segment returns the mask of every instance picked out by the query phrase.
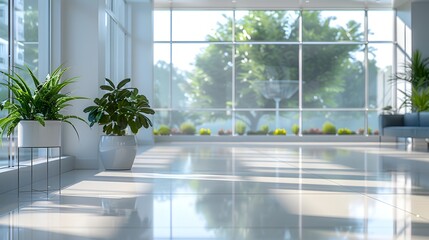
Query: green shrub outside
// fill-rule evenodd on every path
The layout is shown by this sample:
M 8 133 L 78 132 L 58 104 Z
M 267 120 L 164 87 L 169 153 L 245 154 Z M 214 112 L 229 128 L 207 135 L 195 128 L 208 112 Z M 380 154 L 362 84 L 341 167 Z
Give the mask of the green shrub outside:
M 164 125 L 160 125 L 159 129 L 158 130 L 158 134 L 161 135 L 169 135 L 171 134 L 171 130 L 168 126 Z
M 244 135 L 244 134 L 246 131 L 246 125 L 245 123 L 241 121 L 237 121 L 235 125 L 235 132 L 239 135 Z
M 338 135 L 350 135 L 354 133 L 350 130 L 351 129 L 346 128 L 342 128 L 338 129 Z
M 268 134 L 269 132 L 269 126 L 267 125 L 262 125 L 260 128 L 260 133 L 264 134 Z
M 208 128 L 202 128 L 199 130 L 199 134 L 202 135 L 211 135 L 211 130 Z
M 186 122 L 187 123 L 182 123 L 180 127 L 180 129 L 183 134 L 190 135 L 194 135 L 196 133 L 196 129 L 194 125 L 192 123 Z
M 300 134 L 299 133 L 299 125 L 297 124 L 293 124 L 292 128 L 292 132 L 296 135 Z
M 273 134 L 276 135 L 286 135 L 287 133 L 288 132 L 284 129 L 282 129 L 278 128 L 274 130 Z
M 325 122 L 322 127 L 322 133 L 325 134 L 336 134 L 337 132 L 336 128 L 333 124 L 329 122 Z

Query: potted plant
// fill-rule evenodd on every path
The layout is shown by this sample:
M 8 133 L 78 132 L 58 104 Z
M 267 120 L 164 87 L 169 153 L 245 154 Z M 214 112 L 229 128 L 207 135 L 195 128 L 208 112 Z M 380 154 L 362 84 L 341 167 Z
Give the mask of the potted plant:
M 88 119 L 91 127 L 96 124 L 102 125 L 105 135 L 101 136 L 99 147 L 100 158 L 106 170 L 126 170 L 131 169 L 136 155 L 137 144 L 135 136 L 142 127 L 147 128 L 152 126 L 152 121 L 145 115 L 149 114 L 152 115 L 156 112 L 150 108 L 149 102 L 145 95 L 139 94 L 138 88 L 126 87 L 127 83 L 131 82 L 130 78 L 123 79 L 116 86 L 111 80 L 106 78 L 108 85 L 101 85 L 99 88 L 107 92 L 100 98 L 94 98 L 95 105 L 85 108 L 83 112 L 88 113 Z M 129 129 L 133 134 L 132 135 L 126 134 Z
M 6 116 L 0 119 L 0 129 L 2 137 L 5 134 L 9 137 L 14 131 L 18 126 L 18 147 L 40 147 L 61 146 L 61 122 L 65 122 L 71 125 L 78 136 L 79 136 L 76 128 L 70 120 L 77 119 L 85 122 L 85 120 L 75 115 L 64 115 L 61 111 L 70 105 L 70 101 L 86 98 L 69 95 L 71 93 L 63 93 L 62 90 L 68 85 L 74 82 L 74 78 L 62 79 L 63 75 L 68 69 L 60 66 L 46 76 L 45 81 L 40 81 L 31 69 L 27 67 L 23 68 L 17 67 L 11 73 L 1 72 L 8 77 L 8 81 L 0 83 L 12 93 L 7 98 L 0 103 L 0 110 L 7 110 L 8 112 Z M 23 77 L 17 71 L 25 73 L 29 76 L 28 81 L 32 82 L 35 87 L 31 87 Z
M 403 101 L 399 108 L 405 107 L 409 107 L 416 115 L 420 112 L 429 111 L 429 57 L 423 58 L 420 51 L 417 50 L 413 52 L 410 62 L 404 65 L 404 71 L 396 74 L 391 78 L 391 81 L 400 82 L 400 81 L 409 83 L 411 85 L 411 89 L 408 91 L 399 90 L 403 95 Z

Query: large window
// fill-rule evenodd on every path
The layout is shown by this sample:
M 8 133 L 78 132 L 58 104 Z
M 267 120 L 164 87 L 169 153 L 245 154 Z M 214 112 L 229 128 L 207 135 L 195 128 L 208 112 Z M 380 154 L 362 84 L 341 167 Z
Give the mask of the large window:
M 128 51 L 130 38 L 128 29 L 126 28 L 127 24 L 127 6 L 124 0 L 106 0 L 105 20 L 106 28 L 105 63 L 106 77 L 116 82 L 118 82 L 129 75 L 129 66 L 131 65 L 128 59 Z
M 210 128 L 215 135 L 219 130 L 230 130 L 235 134 L 237 123 L 245 125 L 247 131 L 255 132 L 265 125 L 271 130 L 284 127 L 291 134 L 293 125 L 298 125 L 301 134 L 317 133 L 327 121 L 339 128 L 347 128 L 357 133 L 374 133 L 377 129 L 377 113 L 384 107 L 392 104 L 392 98 L 387 96 L 393 87 L 387 82 L 393 71 L 394 55 L 394 12 L 361 10 L 345 11 L 307 11 L 283 10 L 273 11 L 215 10 L 205 11 L 159 10 L 154 12 L 154 106 L 159 113 L 155 120 L 155 128 L 163 124 L 178 129 L 183 122 L 190 122 L 197 128 Z
M 49 70 L 49 57 L 50 53 L 49 48 L 50 44 L 49 37 L 49 1 L 27 0 L 2 0 L 0 3 L 0 71 L 7 72 L 16 67 L 28 67 L 34 71 L 42 80 Z M 0 167 L 13 166 L 16 152 L 13 139 L 9 139 L 3 138 L 2 145 L 0 152 Z M 4 87 L 0 87 L 0 101 L 3 101 L 9 93 Z M 4 75 L 0 75 L 0 81 L 7 81 Z M 0 113 L 2 117 L 6 115 L 4 111 Z

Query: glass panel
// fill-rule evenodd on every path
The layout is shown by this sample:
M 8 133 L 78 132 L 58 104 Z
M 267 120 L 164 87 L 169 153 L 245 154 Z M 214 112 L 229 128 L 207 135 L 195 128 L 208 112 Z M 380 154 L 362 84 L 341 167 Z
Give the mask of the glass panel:
M 170 11 L 154 11 L 154 41 L 170 41 Z
M 314 111 L 308 112 L 304 111 L 302 115 L 303 117 L 303 134 L 336 134 L 339 128 L 348 128 L 351 132 L 358 133 L 359 129 L 363 129 L 364 125 L 365 113 L 362 111 Z M 326 127 L 324 132 L 324 124 L 331 123 L 334 128 L 330 127 Z M 331 133 L 331 129 L 334 129 Z
M 125 72 L 125 68 L 126 58 L 125 53 L 126 55 L 125 42 L 125 34 L 122 30 L 118 25 L 116 25 L 117 33 L 118 34 L 114 37 L 117 39 L 115 49 L 116 53 L 115 64 L 117 71 L 116 79 L 119 81 L 126 77 Z
M 406 25 L 405 28 L 405 35 L 406 49 L 405 47 L 406 53 L 409 56 L 413 55 L 412 54 L 412 32 L 410 27 Z
M 173 11 L 172 18 L 173 25 L 172 36 L 173 41 L 232 41 L 232 11 Z
M 173 92 L 173 107 L 216 108 L 223 108 L 230 107 L 232 99 L 232 46 L 220 44 L 173 44 L 172 48 L 174 73 L 173 71 L 173 84 L 172 88 Z
M 171 120 L 171 112 L 167 110 L 157 110 L 155 115 L 153 117 L 153 129 L 158 129 L 161 125 L 165 125 L 170 127 L 174 127 Z
M 111 72 L 110 57 L 111 59 L 110 53 L 111 41 L 111 34 L 112 22 L 108 14 L 106 12 L 105 17 L 105 25 L 106 23 L 105 40 L 105 77 L 109 78 L 110 80 L 112 77 Z
M 236 11 L 236 26 L 235 37 L 236 41 L 299 41 L 299 11 Z
M 109 19 L 109 26 L 110 30 L 107 34 L 109 39 L 106 43 L 106 70 L 107 74 L 106 77 L 110 78 L 113 82 L 117 83 L 121 80 L 125 78 L 126 74 L 126 38 L 125 34 L 115 21 L 113 19 Z
M 107 9 L 112 10 L 113 2 L 112 4 L 113 0 L 105 0 L 106 8 Z
M 125 4 L 123 0 L 115 0 L 114 2 L 113 0 L 112 11 L 116 18 L 122 26 L 125 26 Z
M 116 24 L 113 19 L 110 19 L 110 37 L 109 35 L 110 41 L 110 45 L 108 50 L 110 58 L 110 64 L 109 62 L 110 68 L 110 78 L 113 82 L 117 83 L 118 79 L 117 78 L 118 74 L 117 61 L 117 41 L 118 41 L 117 37 L 116 37 L 119 32 L 118 33 L 118 28 Z
M 379 135 L 379 113 L 376 111 L 372 111 L 368 112 L 368 135 Z
M 303 106 L 310 108 L 342 108 L 346 107 L 355 108 L 362 108 L 365 104 L 365 71 L 363 59 L 364 55 L 362 50 L 364 45 L 346 44 L 342 45 L 303 45 Z
M 282 108 L 298 108 L 298 98 L 299 60 L 298 56 L 299 46 L 295 45 L 256 44 L 244 44 L 236 46 L 236 91 L 235 96 L 236 106 L 240 108 L 276 108 L 276 101 L 280 101 L 279 106 Z
M 8 22 L 8 16 L 9 18 L 8 9 L 8 1 L 1 1 L 0 4 L 0 71 L 7 72 L 9 67 L 8 62 L 9 47 Z M 0 167 L 7 167 L 9 163 L 8 150 L 9 142 L 7 138 L 3 138 L 0 150 Z M 0 101 L 4 100 L 8 97 L 8 93 L 7 89 L 2 84 L 0 87 Z M 0 111 L 0 117 L 4 117 L 7 115 L 7 111 L 3 110 L 4 111 Z M 8 79 L 2 74 L 0 74 L 0 81 L 3 82 Z M 4 233 L 1 234 L 4 235 Z
M 245 124 L 246 128 L 245 132 L 248 135 L 256 134 L 257 135 L 267 135 L 266 129 L 268 129 L 268 134 L 273 134 L 273 131 L 277 128 L 285 129 L 287 131 L 287 135 L 293 135 L 292 127 L 296 124 L 297 126 L 299 123 L 299 116 L 298 112 L 279 111 L 277 119 L 276 111 L 239 111 L 236 115 L 236 122 L 240 122 Z M 236 131 L 237 134 L 237 128 Z
M 9 38 L 8 33 L 8 1 L 0 1 L 0 70 L 3 71 L 7 71 L 8 67 L 8 42 Z M 3 86 L 0 86 L 1 102 L 6 97 L 5 93 L 4 88 Z M 5 78 L 3 74 L 1 74 L 0 77 L 1 80 L 5 79 Z
M 47 63 L 49 56 L 41 51 L 48 51 L 48 49 L 42 49 L 43 45 L 39 44 L 40 39 L 45 37 L 40 35 L 42 32 L 48 34 L 48 31 L 42 31 L 39 27 L 40 18 L 39 13 L 39 0 L 21 0 L 19 1 L 15 1 L 15 7 L 14 11 L 15 15 L 14 19 L 15 27 L 15 35 L 16 41 L 14 45 L 14 66 L 24 67 L 25 66 L 31 69 L 39 79 L 44 80 L 45 76 L 41 73 L 41 69 L 49 69 L 45 66 L 41 66 L 43 62 Z M 40 149 L 33 152 L 33 157 L 36 159 L 40 157 L 46 156 L 46 151 Z M 27 81 L 32 82 L 27 72 L 18 70 L 17 73 L 24 77 Z M 21 160 L 25 158 L 25 154 L 20 156 Z M 35 86 L 31 83 L 29 83 L 31 87 Z M 50 27 L 44 26 L 46 30 Z
M 170 62 L 170 44 L 154 44 L 154 101 L 153 106 L 156 108 L 166 108 L 170 106 L 170 91 L 171 87 L 170 80 L 171 69 Z M 181 75 L 177 73 L 177 69 L 175 69 L 173 74 L 176 78 Z M 175 78 L 175 82 L 179 82 L 181 81 Z
M 391 92 L 392 82 L 388 80 L 392 78 L 393 52 L 394 46 L 391 44 L 368 44 L 369 51 L 368 58 L 369 81 L 368 92 L 369 99 L 369 103 L 368 107 L 371 108 L 385 107 L 386 106 L 392 105 Z
M 368 11 L 368 40 L 371 41 L 392 41 L 393 39 L 393 35 L 394 25 L 393 21 L 394 17 L 394 12 L 392 11 Z
M 411 88 L 410 84 L 404 81 L 399 81 L 397 82 L 396 83 L 397 89 L 396 93 L 397 97 L 396 100 L 397 110 L 399 110 L 399 112 L 404 113 L 406 110 L 406 108 L 402 106 L 404 99 L 405 101 L 405 96 L 403 93 L 407 92 Z M 404 52 L 399 49 L 397 49 L 397 69 L 398 73 L 403 73 L 405 70 L 405 66 L 408 60 L 406 58 L 406 54 L 405 56 Z
M 38 42 L 39 40 L 38 36 L 39 32 L 38 25 L 39 18 L 38 13 L 38 0 L 26 0 L 24 1 L 17 1 L 15 5 L 15 30 L 17 43 L 15 45 L 15 65 L 21 66 L 26 65 L 31 69 L 37 72 L 39 67 L 39 46 Z
M 364 11 L 303 11 L 303 41 L 364 41 Z
M 400 48 L 405 50 L 405 23 L 400 19 L 402 18 L 397 17 L 396 20 L 396 36 L 397 44 Z

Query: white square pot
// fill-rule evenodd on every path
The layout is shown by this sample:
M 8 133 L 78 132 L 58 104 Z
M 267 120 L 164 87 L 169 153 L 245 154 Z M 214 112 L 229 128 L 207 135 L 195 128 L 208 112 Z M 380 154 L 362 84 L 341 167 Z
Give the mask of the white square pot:
M 43 126 L 37 121 L 27 120 L 23 120 L 18 123 L 18 137 L 17 135 L 18 143 L 18 147 L 57 147 L 61 146 L 61 121 L 45 121 L 45 126 Z

